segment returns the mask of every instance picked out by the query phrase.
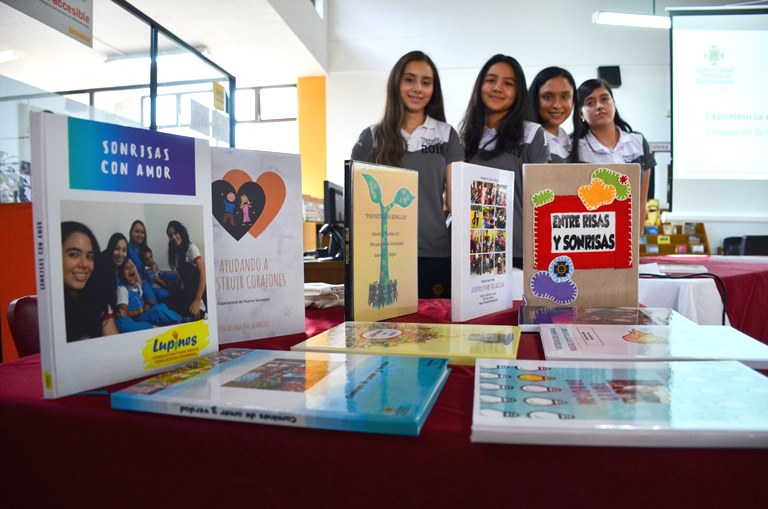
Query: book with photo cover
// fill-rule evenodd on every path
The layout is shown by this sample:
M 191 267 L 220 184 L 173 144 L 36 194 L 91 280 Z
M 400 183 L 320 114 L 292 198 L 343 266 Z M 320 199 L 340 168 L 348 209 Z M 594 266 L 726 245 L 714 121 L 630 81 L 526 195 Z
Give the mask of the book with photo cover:
M 286 335 L 303 332 L 305 327 L 303 299 L 303 233 L 301 183 L 301 164 L 300 155 L 226 148 L 211 148 L 212 200 L 216 293 L 219 343 L 226 343 Z
M 345 279 L 345 320 L 378 321 L 417 312 L 418 305 L 418 172 L 411 170 L 350 160 L 345 162 Z
M 467 163 L 452 163 L 452 175 L 451 266 L 452 272 L 451 321 L 462 322 L 476 317 L 511 308 L 513 304 L 513 287 L 511 277 L 511 268 L 513 232 L 514 172 Z
M 481 359 L 476 364 L 471 441 L 518 444 L 575 445 L 633 447 L 768 448 L 768 378 L 736 361 L 644 362 L 504 361 Z
M 704 360 L 737 360 L 756 369 L 768 369 L 768 345 L 750 337 L 731 326 L 706 325 L 606 325 L 575 324 L 571 325 L 541 325 L 540 334 L 545 356 L 548 360 L 621 360 L 644 361 Z
M 34 238 L 43 389 L 45 398 L 59 397 L 147 375 L 218 349 L 216 310 L 213 298 L 213 245 L 211 224 L 210 151 L 206 141 L 169 134 L 45 113 L 31 113 L 31 131 Z M 144 254 L 151 250 L 159 270 L 173 269 L 178 283 L 162 298 L 141 274 L 128 249 L 132 231 L 140 222 L 144 227 Z
M 671 308 L 634 308 L 630 307 L 608 308 L 589 308 L 546 306 L 521 306 L 518 312 L 518 324 L 523 332 L 539 332 L 541 324 L 584 324 L 673 325 L 695 325 L 697 324 Z
M 411 323 L 388 322 L 345 322 L 292 347 L 292 350 L 303 351 L 359 353 L 382 355 L 428 357 L 444 357 L 449 359 L 451 364 L 462 365 L 474 365 L 476 358 L 482 357 L 506 359 L 516 358 L 520 337 L 520 329 L 514 326 Z
M 181 416 L 288 426 L 417 436 L 420 431 L 449 373 L 446 359 L 312 353 L 265 350 L 227 349 L 190 362 L 186 365 L 151 378 L 112 394 L 111 405 L 117 409 L 158 413 Z

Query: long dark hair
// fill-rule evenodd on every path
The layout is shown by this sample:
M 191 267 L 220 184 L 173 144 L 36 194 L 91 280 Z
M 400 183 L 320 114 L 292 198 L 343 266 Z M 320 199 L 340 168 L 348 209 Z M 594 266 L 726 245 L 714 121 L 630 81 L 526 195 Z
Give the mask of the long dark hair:
M 127 251 L 128 239 L 121 233 L 114 233 L 110 238 L 108 242 L 107 246 L 105 250 L 101 252 L 101 261 L 105 267 L 111 267 L 116 272 L 118 267 L 114 265 L 113 257 L 113 253 L 119 241 L 122 240 L 126 242 L 126 257 L 127 255 Z
M 99 272 L 99 243 L 89 227 L 76 221 L 62 221 L 61 226 L 61 235 L 62 245 L 73 233 L 82 233 L 90 239 L 92 250 L 94 254 L 94 269 L 84 287 L 76 296 L 71 295 L 65 288 L 64 292 L 65 318 L 65 327 L 67 335 L 67 341 L 74 341 L 80 339 L 84 336 L 91 337 L 98 337 L 102 336 L 101 322 L 106 313 L 106 307 L 114 298 L 110 299 L 110 286 L 105 284 L 106 280 L 104 274 Z
M 166 232 L 172 227 L 180 236 L 182 240 L 181 245 L 177 246 L 171 237 L 169 237 L 168 246 L 168 261 L 170 266 L 175 269 L 179 268 L 189 246 L 190 242 L 189 234 L 187 229 L 183 224 L 176 220 L 172 220 L 167 224 Z
M 489 159 L 502 153 L 510 151 L 524 140 L 524 121 L 531 118 L 531 108 L 524 71 L 518 61 L 513 57 L 501 54 L 497 54 L 490 58 L 481 69 L 477 77 L 469 103 L 460 127 L 460 136 L 465 152 L 466 160 L 471 159 L 475 154 L 480 153 L 482 158 Z M 482 86 L 486 75 L 491 67 L 497 63 L 505 63 L 511 66 L 515 74 L 516 95 L 514 103 L 497 128 L 496 145 L 493 150 L 480 152 L 480 142 L 484 131 L 486 119 L 486 108 L 482 101 Z
M 573 132 L 572 137 L 573 141 L 571 153 L 569 157 L 569 162 L 581 162 L 578 146 L 580 139 L 585 137 L 589 133 L 590 129 L 586 121 L 582 120 L 579 113 L 581 110 L 587 97 L 591 94 L 598 88 L 603 87 L 610 95 L 614 102 L 614 124 L 621 130 L 632 133 L 633 131 L 631 127 L 619 114 L 618 109 L 615 105 L 615 101 L 611 87 L 606 81 L 598 78 L 587 80 L 580 85 L 577 91 L 577 95 L 574 108 L 573 125 Z
M 434 63 L 428 55 L 421 51 L 411 51 L 400 58 L 391 70 L 387 85 L 387 91 L 384 115 L 382 119 L 377 125 L 373 135 L 373 162 L 396 166 L 400 165 L 406 149 L 401 132 L 401 127 L 405 117 L 405 108 L 400 97 L 400 84 L 404 70 L 407 64 L 414 61 L 426 62 L 431 68 L 433 73 L 433 94 L 425 109 L 425 114 L 437 120 L 445 122 L 445 117 L 443 97 L 438 71 Z
M 544 69 L 539 72 L 532 81 L 529 92 L 532 105 L 532 118 L 534 122 L 542 124 L 540 113 L 540 100 L 539 96 L 541 88 L 546 82 L 553 78 L 562 77 L 566 79 L 572 88 L 574 107 L 572 113 L 574 120 L 578 116 L 575 106 L 577 98 L 577 87 L 574 79 L 571 73 L 567 70 L 556 66 L 552 66 Z

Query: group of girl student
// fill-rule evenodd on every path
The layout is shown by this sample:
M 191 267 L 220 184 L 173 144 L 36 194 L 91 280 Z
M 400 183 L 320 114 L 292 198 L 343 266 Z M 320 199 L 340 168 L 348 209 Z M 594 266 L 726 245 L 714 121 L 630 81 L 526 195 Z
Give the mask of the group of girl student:
M 118 332 L 109 303 L 110 301 L 96 275 L 99 264 L 99 244 L 91 230 L 84 224 L 73 221 L 63 221 L 61 225 L 63 285 L 64 289 L 65 321 L 66 337 L 68 342 L 117 334 Z
M 110 238 L 106 248 L 101 254 L 100 259 L 102 264 L 107 270 L 108 274 L 103 283 L 107 289 L 110 305 L 114 312 L 114 320 L 118 331 L 122 333 L 148 329 L 157 326 L 180 323 L 181 316 L 167 308 L 166 304 L 158 303 L 156 298 L 148 281 L 141 279 L 135 264 L 129 254 L 129 242 L 122 233 L 114 233 Z
M 169 261 L 172 267 L 178 270 L 188 290 L 181 289 L 175 301 L 181 309 L 179 313 L 158 301 L 148 278 L 141 278 L 139 267 L 130 256 L 131 243 L 122 233 L 115 233 L 110 237 L 106 249 L 100 252 L 98 241 L 90 228 L 80 222 L 64 221 L 61 225 L 63 278 L 66 334 L 69 342 L 179 323 L 187 318 L 202 319 L 205 313 L 205 269 L 199 249 L 190 241 L 186 228 L 178 221 L 169 222 L 167 230 L 169 242 Z M 146 245 L 146 231 L 142 222 L 135 221 L 129 233 L 132 240 L 139 240 L 135 233 L 136 225 L 140 224 L 143 231 L 145 260 L 147 251 L 152 262 L 151 251 Z
M 522 226 L 522 165 L 528 163 L 565 162 L 621 163 L 638 162 L 642 167 L 641 203 L 647 199 L 654 159 L 642 134 L 633 132 L 616 110 L 610 85 L 602 80 L 587 80 L 577 89 L 573 77 L 567 70 L 557 67 L 546 68 L 535 77 L 529 93 L 522 67 L 515 58 L 499 54 L 490 58 L 479 71 L 465 115 L 460 126 L 460 142 L 454 129 L 445 122 L 443 99 L 438 72 L 432 60 L 423 52 L 413 51 L 400 58 L 390 73 L 384 115 L 380 122 L 364 130 L 352 150 L 352 159 L 413 169 L 419 172 L 419 298 L 450 297 L 450 236 L 444 220 L 450 209 L 450 163 L 464 160 L 475 164 L 515 171 L 513 224 Z M 513 229 L 513 266 L 522 267 L 522 227 Z M 575 132 L 569 136 L 562 125 L 572 115 Z

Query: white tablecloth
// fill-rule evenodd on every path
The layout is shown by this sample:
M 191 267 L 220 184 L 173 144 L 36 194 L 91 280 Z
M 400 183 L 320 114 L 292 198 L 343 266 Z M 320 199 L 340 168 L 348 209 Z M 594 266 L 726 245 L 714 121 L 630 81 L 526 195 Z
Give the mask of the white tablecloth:
M 640 278 L 639 283 L 638 295 L 640 304 L 649 307 L 671 308 L 693 321 L 701 325 L 721 325 L 723 308 L 721 298 L 714 280 L 709 278 L 683 279 L 650 279 Z M 514 268 L 512 272 L 513 298 L 517 300 L 522 300 L 523 276 L 523 270 Z
M 693 321 L 701 325 L 722 325 L 722 315 L 723 309 L 721 297 L 714 280 L 707 278 L 685 279 L 648 279 L 642 278 L 639 282 L 638 296 L 640 304 L 649 307 L 671 308 Z

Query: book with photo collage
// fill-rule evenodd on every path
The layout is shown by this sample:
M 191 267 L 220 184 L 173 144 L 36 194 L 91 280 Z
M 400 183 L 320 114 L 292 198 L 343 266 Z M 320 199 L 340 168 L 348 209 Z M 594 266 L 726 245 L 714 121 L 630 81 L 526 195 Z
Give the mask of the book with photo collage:
M 512 208 L 514 197 L 514 172 L 467 163 L 452 163 L 451 269 L 452 288 L 451 301 L 452 321 L 458 322 L 510 308 L 513 304 L 513 291 L 511 279 L 512 231 Z

